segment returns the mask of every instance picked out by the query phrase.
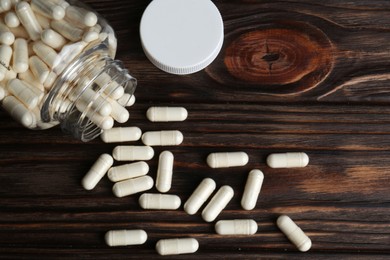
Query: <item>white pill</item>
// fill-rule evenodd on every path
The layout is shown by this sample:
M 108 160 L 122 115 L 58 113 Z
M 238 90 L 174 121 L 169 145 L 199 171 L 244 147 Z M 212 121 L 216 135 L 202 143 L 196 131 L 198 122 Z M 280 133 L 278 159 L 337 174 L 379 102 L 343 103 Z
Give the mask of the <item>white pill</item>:
M 183 135 L 180 131 L 176 130 L 170 130 L 168 131 L 155 131 L 145 132 L 142 136 L 142 141 L 145 145 L 154 146 L 167 146 L 180 145 L 183 141 Z
M 130 179 L 115 183 L 113 187 L 113 192 L 116 197 L 122 197 L 127 196 L 141 192 L 149 190 L 153 187 L 154 182 L 152 178 L 149 176 L 144 176 L 136 178 Z
M 84 103 L 91 107 L 92 110 L 97 111 L 103 116 L 108 116 L 110 115 L 112 111 L 112 107 L 109 102 L 107 102 L 104 98 L 100 96 L 101 95 L 90 88 L 87 88 L 82 91 L 80 99 L 84 102 Z
M 207 222 L 211 222 L 215 220 L 222 211 L 227 205 L 233 197 L 234 193 L 233 189 L 229 186 L 225 185 L 226 186 L 222 186 L 212 198 L 211 200 L 207 205 L 202 212 L 202 216 L 205 221 Z
M 12 45 L 15 39 L 15 37 L 14 35 L 6 25 L 0 22 L 0 42 L 1 44 Z
M 51 29 L 46 29 L 42 32 L 41 37 L 42 42 L 56 50 L 60 50 L 67 42 L 65 38 L 62 35 Z
M 248 155 L 244 152 L 221 152 L 219 153 L 211 153 L 207 158 L 207 164 L 212 168 L 223 168 L 230 167 L 243 166 L 247 164 L 249 160 L 249 159 Z
M 111 129 L 104 131 L 101 135 L 101 139 L 106 143 L 123 142 L 136 141 L 140 139 L 142 134 L 142 132 L 140 128 L 136 127 L 115 127 Z
M 36 93 L 23 83 L 21 80 L 17 79 L 13 79 L 8 82 L 8 86 L 7 87 L 9 92 L 13 95 L 25 105 L 28 109 L 32 109 L 37 106 L 39 101 L 40 97 L 36 95 Z
M 56 51 L 47 45 L 40 41 L 37 41 L 33 43 L 33 50 L 38 57 L 43 61 L 51 68 L 53 68 L 58 62 L 57 60 L 59 56 L 58 55 Z
M 117 182 L 125 180 L 143 176 L 147 174 L 149 170 L 149 166 L 146 162 L 140 161 L 142 162 L 139 162 L 128 164 L 123 165 L 110 168 L 108 172 L 108 178 L 113 182 Z
M 84 33 L 85 32 L 81 29 L 69 23 L 64 20 L 53 20 L 50 24 L 52 29 L 53 29 L 67 39 L 68 39 L 73 42 L 77 42 L 81 40 Z
M 263 182 L 264 178 L 264 174 L 259 170 L 254 169 L 250 172 L 247 179 L 242 198 L 241 203 L 242 208 L 246 210 L 251 210 L 255 208 L 260 192 Z
M 25 39 L 21 38 L 17 38 L 14 43 L 13 65 L 13 67 L 14 71 L 18 73 L 22 73 L 27 71 L 29 67 L 29 62 L 28 47 L 27 42 Z
M 89 31 L 85 32 L 82 38 L 83 41 L 89 43 L 94 41 L 98 39 L 99 39 L 99 33 L 95 31 Z
M 188 114 L 187 110 L 183 107 L 150 107 L 147 111 L 146 115 L 149 120 L 153 122 L 168 122 L 179 121 L 183 121 L 187 119 Z
M 174 158 L 173 154 L 169 151 L 164 151 L 160 154 L 159 159 L 157 173 L 156 182 L 156 186 L 157 190 L 163 193 L 167 192 L 170 190 L 172 181 L 173 170 Z
M 101 87 L 106 95 L 107 95 L 113 99 L 116 100 L 123 96 L 124 94 L 124 89 L 119 83 L 112 79 L 110 75 L 105 72 L 101 73 L 101 71 L 97 69 L 94 69 L 93 72 L 97 75 L 98 75 L 95 80 L 95 83 Z
M 309 237 L 295 224 L 291 218 L 285 215 L 282 215 L 278 217 L 277 221 L 277 225 L 279 228 L 286 236 L 301 252 L 305 252 L 309 250 L 311 248 L 312 244 L 312 243 Z
M 309 162 L 309 158 L 307 154 L 302 152 L 290 152 L 288 153 L 278 153 L 270 154 L 267 158 L 267 165 L 272 168 L 296 168 L 305 167 L 307 166 Z
M 28 128 L 32 127 L 33 124 L 34 126 L 34 117 L 31 111 L 24 106 L 21 102 L 14 97 L 12 96 L 8 96 L 4 98 L 2 105 L 3 107 L 13 118 L 24 126 Z
M 258 228 L 257 224 L 254 220 L 250 219 L 237 219 L 233 220 L 221 220 L 216 223 L 215 226 L 216 233 L 222 235 L 253 235 L 257 232 Z
M 21 23 L 22 24 L 32 40 L 35 41 L 39 39 L 42 31 L 42 29 L 36 18 L 36 17 L 30 6 L 27 2 L 23 1 L 20 1 L 16 6 L 16 13 Z
M 44 0 L 32 0 L 31 2 L 31 6 L 32 10 L 42 15 L 51 19 L 58 20 L 62 20 L 65 16 L 65 11 L 63 7 L 56 4 L 50 1 Z
M 45 89 L 50 90 L 51 88 L 54 84 L 58 77 L 58 75 L 52 71 L 51 71 L 48 76 L 44 83 L 43 84 L 45 88 Z
M 127 109 L 120 105 L 117 101 L 112 99 L 108 97 L 107 99 L 106 99 L 112 108 L 111 115 L 118 123 L 124 123 L 128 121 L 130 116 L 130 115 Z
M 20 25 L 20 21 L 15 12 L 9 12 L 5 15 L 4 19 L 5 23 L 8 27 L 13 28 L 18 27 Z
M 113 157 L 118 161 L 131 161 L 144 160 L 148 160 L 152 159 L 154 155 L 154 151 L 152 147 L 146 146 L 118 146 L 114 148 L 113 153 Z
M 0 3 L 0 13 L 2 13 L 11 9 L 11 1 L 9 0 L 1 0 Z
M 10 63 L 12 55 L 13 52 L 11 47 L 7 45 L 0 45 L 0 55 L 1 59 L 0 68 L 0 81 L 3 81 L 6 75 L 7 71 L 11 70 L 10 69 Z
M 24 82 L 28 82 L 29 84 L 30 85 L 39 90 L 43 92 L 45 89 L 43 85 L 37 80 L 30 70 L 25 71 L 27 72 L 19 73 L 18 75 L 19 79 L 23 80 Z
M 173 255 L 186 254 L 195 253 L 199 248 L 199 244 L 197 240 L 193 238 L 177 238 L 173 239 L 163 239 L 158 241 L 156 245 L 156 251 L 157 251 L 159 255 Z
M 89 27 L 95 26 L 98 20 L 98 19 L 95 13 L 94 13 L 83 8 L 78 7 L 74 6 L 69 6 L 66 10 L 66 17 L 70 20 L 76 24 L 82 24 Z
M 104 176 L 108 170 L 113 164 L 113 158 L 108 154 L 102 154 L 98 159 L 92 166 L 88 172 L 84 177 L 82 180 L 82 186 L 87 190 L 92 190 Z
M 180 199 L 177 195 L 159 194 L 146 193 L 142 195 L 141 195 L 139 199 L 139 203 L 142 208 L 145 209 L 168 210 L 175 210 L 179 208 L 181 204 L 181 200 Z
M 103 116 L 90 107 L 84 100 L 80 99 L 76 102 L 76 106 L 79 111 L 87 117 L 93 123 L 100 128 L 104 130 L 108 130 L 112 128 L 114 125 L 114 121 L 112 117 L 108 116 Z
M 105 240 L 107 245 L 112 247 L 115 246 L 120 246 L 139 245 L 144 244 L 147 240 L 147 233 L 143 230 L 110 230 L 112 231 L 108 231 L 105 235 Z
M 202 181 L 194 191 L 184 205 L 184 209 L 187 214 L 192 215 L 198 212 L 198 211 L 201 207 L 207 200 L 215 189 L 216 188 L 216 184 L 214 180 L 210 178 L 206 178 L 202 180 Z
M 135 96 L 127 93 L 125 93 L 122 97 L 117 100 L 119 104 L 125 107 L 129 107 L 135 104 L 136 99 Z
M 31 56 L 29 59 L 29 67 L 31 70 L 33 74 L 38 80 L 42 85 L 46 80 L 48 77 L 50 73 L 50 71 L 47 65 L 37 56 Z

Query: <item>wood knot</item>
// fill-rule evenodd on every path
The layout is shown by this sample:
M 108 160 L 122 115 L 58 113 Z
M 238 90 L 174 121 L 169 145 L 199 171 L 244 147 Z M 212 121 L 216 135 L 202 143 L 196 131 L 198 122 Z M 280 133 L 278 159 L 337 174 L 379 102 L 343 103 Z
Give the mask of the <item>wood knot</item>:
M 248 84 L 257 85 L 257 90 L 264 89 L 266 93 L 277 94 L 295 94 L 306 91 L 314 87 L 324 80 L 331 70 L 334 62 L 333 55 L 333 45 L 325 34 L 319 29 L 311 25 L 302 22 L 288 21 L 269 23 L 265 28 L 261 28 L 238 35 L 227 47 L 225 53 L 224 63 L 228 71 L 235 79 Z

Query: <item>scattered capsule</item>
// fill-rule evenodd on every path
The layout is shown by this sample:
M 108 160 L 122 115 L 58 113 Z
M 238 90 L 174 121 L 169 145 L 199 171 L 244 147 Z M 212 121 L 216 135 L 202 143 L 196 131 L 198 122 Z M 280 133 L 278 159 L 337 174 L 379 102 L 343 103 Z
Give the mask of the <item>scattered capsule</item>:
M 124 123 L 128 121 L 130 116 L 130 115 L 127 109 L 118 104 L 118 102 L 117 101 L 110 98 L 105 99 L 107 100 L 111 107 L 112 108 L 111 115 L 118 123 Z
M 156 181 L 156 186 L 157 190 L 163 193 L 167 192 L 170 190 L 172 181 L 173 170 L 174 158 L 173 154 L 169 151 L 165 151 L 160 154 L 159 158 L 157 174 Z
M 42 31 L 42 29 L 36 18 L 36 17 L 30 6 L 27 2 L 23 1 L 21 1 L 16 5 L 16 9 L 15 10 L 18 17 L 21 23 L 25 29 L 32 40 L 35 41 L 39 39 Z
M 101 139 L 106 143 L 122 142 L 135 141 L 139 140 L 141 138 L 142 132 L 140 128 L 136 127 L 115 127 L 111 129 L 104 131 L 101 136 Z
M 207 158 L 207 164 L 212 168 L 223 168 L 239 166 L 243 166 L 247 164 L 249 160 L 249 159 L 248 155 L 244 152 L 221 152 L 219 153 L 211 153 Z
M 134 95 L 131 95 L 127 93 L 125 93 L 122 97 L 117 100 L 120 105 L 122 106 L 129 107 L 135 104 L 136 99 Z
M 291 218 L 285 215 L 281 215 L 277 220 L 277 225 L 279 228 L 286 236 L 301 252 L 305 252 L 309 250 L 311 248 L 312 244 L 312 243 L 309 237 L 295 224 Z
M 112 231 L 108 231 L 105 235 L 105 240 L 107 245 L 112 247 L 117 246 L 139 245 L 144 244 L 147 240 L 147 233 L 143 230 L 110 230 Z
M 187 110 L 183 107 L 150 107 L 147 111 L 146 115 L 149 120 L 153 122 L 165 122 L 182 121 L 186 120 L 188 114 Z
M 242 208 L 246 210 L 251 210 L 255 208 L 260 192 L 263 182 L 264 178 L 264 174 L 259 170 L 254 169 L 250 172 L 247 179 L 242 198 L 241 203 Z
M 66 17 L 70 20 L 74 22 L 76 24 L 82 24 L 89 27 L 95 26 L 98 20 L 98 19 L 95 13 L 92 12 L 82 8 L 74 6 L 69 6 L 66 10 Z
M 214 221 L 217 217 L 227 205 L 233 197 L 234 193 L 233 189 L 229 186 L 225 185 L 220 188 L 207 205 L 202 212 L 202 216 L 203 218 L 206 222 L 210 222 Z
M 152 159 L 154 155 L 154 151 L 152 147 L 148 146 L 118 146 L 114 148 L 113 152 L 113 156 L 115 160 L 120 161 L 131 161 L 144 160 L 148 160 Z
M 270 154 L 267 158 L 267 165 L 272 168 L 293 168 L 297 167 L 298 168 L 307 166 L 309 162 L 309 158 L 307 154 L 303 152 L 290 152 L 286 153 L 278 153 Z
M 5 15 L 4 20 L 5 24 L 9 27 L 12 28 L 18 27 L 20 25 L 20 21 L 15 12 L 9 12 Z
M 32 10 L 42 15 L 51 19 L 58 20 L 62 20 L 65 16 L 65 11 L 63 7 L 56 4 L 50 1 L 44 0 L 32 0 L 31 2 L 31 6 Z
M 184 209 L 187 214 L 192 215 L 198 212 L 198 211 L 201 207 L 207 200 L 215 189 L 216 188 L 216 184 L 214 180 L 210 178 L 206 178 L 202 180 L 202 181 L 191 195 L 184 205 Z
M 3 99 L 2 104 L 3 107 L 13 118 L 24 126 L 28 128 L 32 127 L 35 123 L 34 117 L 32 112 L 28 109 L 18 100 L 14 97 L 12 96 L 8 96 Z
M 0 42 L 1 44 L 12 45 L 14 43 L 15 37 L 14 35 L 6 25 L 1 22 L 0 23 Z
M 51 68 L 53 68 L 56 64 L 57 61 L 58 63 L 58 55 L 56 51 L 42 42 L 40 41 L 38 41 L 33 43 L 33 50 L 37 56 Z
M 26 40 L 22 38 L 17 38 L 14 43 L 13 65 L 13 68 L 15 72 L 20 73 L 26 72 L 28 70 L 29 66 L 28 45 Z
M 195 253 L 199 248 L 199 244 L 197 240 L 193 238 L 175 238 L 173 239 L 163 239 L 158 241 L 156 245 L 156 251 L 161 255 L 173 255 L 186 254 Z
M 140 206 L 144 209 L 168 210 L 175 210 L 179 208 L 181 204 L 181 202 L 180 198 L 176 195 L 160 194 L 144 193 L 144 194 L 140 196 L 139 201 Z
M 167 146 L 180 145 L 183 141 L 183 135 L 180 131 L 174 130 L 170 131 L 153 131 L 147 132 L 142 135 L 142 141 L 145 145 L 154 146 Z
M 92 190 L 104 176 L 109 169 L 113 164 L 113 158 L 108 154 L 102 154 L 89 170 L 82 180 L 82 186 L 87 190 Z
M 3 81 L 5 77 L 8 70 L 10 69 L 9 66 L 13 52 L 11 47 L 7 45 L 0 45 L 0 55 L 1 59 L 0 70 L 0 81 Z
M 66 43 L 67 42 L 65 38 L 62 35 L 51 29 L 46 29 L 42 32 L 41 37 L 42 42 L 54 49 L 56 50 L 60 50 Z
M 218 221 L 215 225 L 215 229 L 217 233 L 217 234 L 224 235 L 253 235 L 257 232 L 258 228 L 257 222 L 251 219 L 236 219 L 234 220 L 222 220 Z
M 113 192 L 116 197 L 122 197 L 127 196 L 141 192 L 149 190 L 152 188 L 154 183 L 152 178 L 149 176 L 143 176 L 141 177 L 135 178 L 115 183 L 113 187 Z
M 113 182 L 117 182 L 142 176 L 146 175 L 149 171 L 149 167 L 147 163 L 146 163 L 142 161 L 140 162 L 139 162 L 128 164 L 123 165 L 110 168 L 108 172 L 108 178 Z

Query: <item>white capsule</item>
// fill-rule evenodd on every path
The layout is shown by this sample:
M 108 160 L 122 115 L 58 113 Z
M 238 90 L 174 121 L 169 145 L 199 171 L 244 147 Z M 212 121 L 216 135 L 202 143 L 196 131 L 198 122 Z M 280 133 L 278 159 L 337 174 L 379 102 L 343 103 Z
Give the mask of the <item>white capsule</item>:
M 58 55 L 56 51 L 42 42 L 41 41 L 37 41 L 33 43 L 33 50 L 37 56 L 49 66 L 49 68 L 53 68 L 58 62 L 57 60 L 59 56 Z
M 154 151 L 152 147 L 146 146 L 118 146 L 114 148 L 113 153 L 113 157 L 118 161 L 131 161 L 144 160 L 148 160 L 152 159 L 154 155 Z
M 175 210 L 179 208 L 181 204 L 181 202 L 180 198 L 176 195 L 160 194 L 144 193 L 144 194 L 140 196 L 139 201 L 140 206 L 144 209 L 166 210 Z
M 108 231 L 105 235 L 105 240 L 107 245 L 112 247 L 115 246 L 120 246 L 139 245 L 144 244 L 147 240 L 147 233 L 143 230 L 110 230 L 112 231 Z
M 215 220 L 222 211 L 227 205 L 233 197 L 234 193 L 233 189 L 229 186 L 225 185 L 220 188 L 207 205 L 202 212 L 202 218 L 207 222 L 211 222 Z
M 108 130 L 112 128 L 114 125 L 114 121 L 112 117 L 108 116 L 103 116 L 95 111 L 91 106 L 82 99 L 78 99 L 76 103 L 76 108 L 87 117 L 88 117 L 89 120 L 100 128 L 104 130 Z
M 31 7 L 33 11 L 51 19 L 58 20 L 62 20 L 65 16 L 65 11 L 63 7 L 56 4 L 50 1 L 44 0 L 32 0 L 31 3 Z
M 42 42 L 54 49 L 56 50 L 60 50 L 67 42 L 65 38 L 62 35 L 51 29 L 46 29 L 42 32 L 41 37 Z
M 309 162 L 309 158 L 307 154 L 302 152 L 289 152 L 287 153 L 278 153 L 270 154 L 267 158 L 267 165 L 272 168 L 295 168 L 305 167 L 307 166 Z
M 8 86 L 7 87 L 9 92 L 13 95 L 25 105 L 28 109 L 32 109 L 37 106 L 40 98 L 36 94 L 36 93 L 32 90 L 20 80 L 18 79 L 13 79 L 8 82 Z
M 137 162 L 114 167 L 111 167 L 108 172 L 108 178 L 113 182 L 117 182 L 125 180 L 143 176 L 147 174 L 149 170 L 149 166 L 146 162 L 140 161 L 142 162 Z
M 64 20 L 53 20 L 51 23 L 51 28 L 53 29 L 64 37 L 68 39 L 73 42 L 77 42 L 81 40 L 84 33 L 85 32 L 81 29 L 69 23 Z
M 182 121 L 186 120 L 188 114 L 187 110 L 183 107 L 150 107 L 147 111 L 146 115 L 149 120 L 153 122 L 165 122 Z
M 260 192 L 263 182 L 264 178 L 264 174 L 259 170 L 254 169 L 250 172 L 247 179 L 242 198 L 241 203 L 242 208 L 246 210 L 251 210 L 255 208 Z
M 1 44 L 12 45 L 15 39 L 15 37 L 14 35 L 6 25 L 0 22 L 0 42 Z
M 244 152 L 221 152 L 219 153 L 211 153 L 207 158 L 207 164 L 212 168 L 223 168 L 230 167 L 243 166 L 247 164 L 249 160 L 249 159 L 248 155 Z
M 95 83 L 101 87 L 106 95 L 107 95 L 113 99 L 116 100 L 120 98 L 124 95 L 124 88 L 111 78 L 110 75 L 105 72 L 101 73 L 98 69 L 94 69 L 93 72 L 98 75 L 95 80 Z
M 215 226 L 216 233 L 222 235 L 253 235 L 257 232 L 258 228 L 257 224 L 254 220 L 250 219 L 237 219 L 233 220 L 221 220 L 216 223 Z
M 9 12 L 5 15 L 4 20 L 5 24 L 9 27 L 12 28 L 18 27 L 20 25 L 20 21 L 15 12 Z
M 99 33 L 100 33 L 102 28 L 101 27 L 99 24 L 97 24 L 94 26 L 89 28 L 84 34 L 82 40 L 85 42 L 92 42 L 99 39 Z
M 28 47 L 27 42 L 25 39 L 21 38 L 17 38 L 14 43 L 13 65 L 13 68 L 15 72 L 19 73 L 23 73 L 27 71 L 29 67 L 29 62 Z
M 180 145 L 183 141 L 183 135 L 180 131 L 174 130 L 170 131 L 155 131 L 145 132 L 142 136 L 142 141 L 145 145 L 154 146 L 167 146 Z
M 113 187 L 113 192 L 116 197 L 122 197 L 127 196 L 141 192 L 149 190 L 153 187 L 154 182 L 152 178 L 149 176 L 144 176 L 136 178 L 130 179 L 115 183 Z
M 112 107 L 109 102 L 107 102 L 104 98 L 100 96 L 101 95 L 90 88 L 87 88 L 83 90 L 79 99 L 80 100 L 84 103 L 91 107 L 92 110 L 97 111 L 103 116 L 108 116 L 110 115 L 112 111 Z
M 104 131 L 101 135 L 101 139 L 106 143 L 124 142 L 135 141 L 139 140 L 141 138 L 142 132 L 140 128 L 136 127 L 115 127 L 111 129 L 106 131 Z
M 44 83 L 43 84 L 45 88 L 45 89 L 50 90 L 54 84 L 58 77 L 58 75 L 52 71 L 51 71 L 48 76 Z
M 70 20 L 76 24 L 82 24 L 89 27 L 95 26 L 98 20 L 98 19 L 95 13 L 94 13 L 83 8 L 78 7 L 74 6 L 69 6 L 66 10 L 66 18 Z
M 312 243 L 309 237 L 295 224 L 291 218 L 285 215 L 282 215 L 278 217 L 277 221 L 277 225 L 279 228 L 286 236 L 301 252 L 305 252 L 309 250 L 311 248 L 312 244 Z
M 214 180 L 210 178 L 205 178 L 198 186 L 191 195 L 188 199 L 184 205 L 184 209 L 187 214 L 192 215 L 198 212 L 198 211 L 201 207 L 207 200 L 215 189 L 216 188 L 216 184 Z
M 186 254 L 195 253 L 199 248 L 199 244 L 197 240 L 193 238 L 177 238 L 173 239 L 163 239 L 158 241 L 156 245 L 156 251 L 157 251 L 159 255 L 173 255 Z
M 117 100 L 120 105 L 125 107 L 129 107 L 134 105 L 136 100 L 135 96 L 127 93 L 125 93 L 122 97 Z
M 130 115 L 127 109 L 120 105 L 117 101 L 107 97 L 107 99 L 106 99 L 111 106 L 112 107 L 111 116 L 119 123 L 124 123 L 128 121 L 130 116 Z
M 169 151 L 165 151 L 160 154 L 159 158 L 157 174 L 156 181 L 156 186 L 157 190 L 163 193 L 167 192 L 170 190 L 172 181 L 173 170 L 174 158 L 173 154 Z
M 0 45 L 0 55 L 1 59 L 0 64 L 0 81 L 3 81 L 6 75 L 7 71 L 11 70 L 9 66 L 12 55 L 13 52 L 11 47 L 7 45 Z
M 42 83 L 39 82 L 35 77 L 30 70 L 25 71 L 27 72 L 20 73 L 18 74 L 18 78 L 24 81 L 29 83 L 30 85 L 39 90 L 43 92 L 45 91 L 45 89 Z
M 91 190 L 95 188 L 98 183 L 104 176 L 108 170 L 113 164 L 113 158 L 108 154 L 102 154 L 89 170 L 82 180 L 82 186 L 87 190 Z
M 0 3 L 0 13 L 2 13 L 11 9 L 11 1 L 9 0 L 1 0 Z
M 42 29 L 36 18 L 36 17 L 30 6 L 27 2 L 23 1 L 20 1 L 16 6 L 16 13 L 21 23 L 24 27 L 32 40 L 35 41 L 39 39 L 42 31 Z
M 35 122 L 34 117 L 31 111 L 24 106 L 21 102 L 14 97 L 12 96 L 8 96 L 3 99 L 2 103 L 3 107 L 13 118 L 24 126 L 28 128 L 32 127 L 33 126 Z
M 31 70 L 33 74 L 38 80 L 42 85 L 46 80 L 48 77 L 50 73 L 50 71 L 47 65 L 37 56 L 31 56 L 29 59 L 29 67 Z

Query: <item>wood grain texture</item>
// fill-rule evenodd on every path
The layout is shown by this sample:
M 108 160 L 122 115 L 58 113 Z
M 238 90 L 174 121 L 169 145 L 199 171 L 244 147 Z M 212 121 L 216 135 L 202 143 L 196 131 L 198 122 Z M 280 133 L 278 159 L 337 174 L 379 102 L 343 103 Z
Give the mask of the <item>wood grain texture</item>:
M 214 1 L 220 10 L 225 23 L 225 43 L 219 56 L 207 69 L 193 75 L 181 76 L 170 75 L 156 69 L 143 54 L 138 34 L 139 20 L 149 1 L 133 1 L 85 0 L 111 23 L 117 33 L 119 48 L 117 56 L 138 80 L 137 103 L 130 109 L 131 120 L 124 125 L 140 127 L 143 131 L 173 129 L 181 130 L 186 138 L 179 147 L 155 147 L 155 157 L 149 163 L 151 177 L 156 178 L 158 154 L 168 148 L 175 156 L 173 185 L 170 193 L 179 195 L 184 203 L 203 177 L 212 177 L 218 186 L 231 185 L 235 191 L 234 199 L 217 219 L 253 218 L 258 222 L 259 230 L 255 236 L 222 237 L 216 234 L 212 223 L 204 222 L 199 213 L 190 217 L 181 208 L 177 211 L 143 211 L 138 204 L 138 195 L 117 199 L 111 193 L 112 183 L 105 177 L 92 192 L 81 188 L 81 179 L 101 153 L 110 153 L 117 144 L 105 144 L 98 139 L 87 143 L 82 143 L 62 133 L 59 128 L 42 131 L 33 131 L 22 128 L 0 109 L 0 259 L 149 259 L 160 258 L 154 250 L 155 243 L 161 238 L 192 237 L 199 239 L 200 248 L 197 254 L 173 257 L 169 259 L 373 259 L 388 259 L 390 254 L 390 75 L 388 71 L 390 63 L 390 1 L 308 1 Z M 275 222 L 279 214 L 288 214 L 312 239 L 314 247 L 307 253 L 299 253 L 277 228 Z M 150 237 L 145 245 L 114 248 L 106 247 L 103 234 L 109 229 L 143 228 Z M 306 151 L 310 157 L 310 166 L 300 169 L 271 169 L 264 164 L 268 153 L 285 151 Z M 241 210 L 240 201 L 247 175 L 254 168 L 261 169 L 265 175 L 264 185 L 255 211 Z M 189 114 L 188 120 L 181 123 L 149 123 L 144 114 L 151 105 L 175 105 L 187 107 Z M 247 166 L 227 169 L 210 169 L 204 160 L 211 151 L 246 151 L 250 159 Z

